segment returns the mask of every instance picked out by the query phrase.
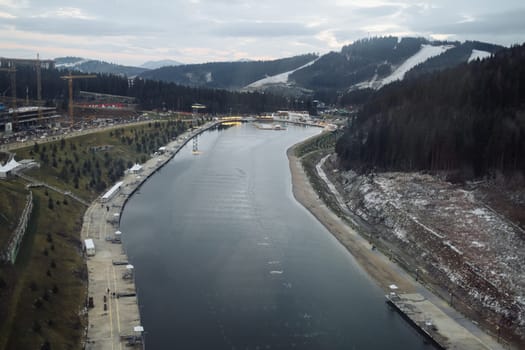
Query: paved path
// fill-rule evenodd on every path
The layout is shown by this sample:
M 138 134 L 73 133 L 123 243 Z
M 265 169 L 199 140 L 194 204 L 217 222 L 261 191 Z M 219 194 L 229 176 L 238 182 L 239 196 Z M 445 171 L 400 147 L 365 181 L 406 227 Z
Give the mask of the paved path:
M 114 241 L 115 231 L 119 230 L 120 215 L 128 198 L 144 181 L 172 158 L 186 143 L 199 133 L 216 125 L 216 121 L 204 125 L 195 131 L 182 134 L 177 139 L 166 146 L 167 153 L 153 157 L 143 164 L 143 169 L 140 175 L 134 174 L 128 174 L 122 179 L 123 183 L 120 190 L 109 201 L 103 202 L 99 200 L 94 201 L 85 212 L 81 236 L 83 240 L 90 238 L 94 241 L 96 254 L 87 258 L 89 280 L 88 297 L 93 298 L 94 307 L 88 309 L 88 328 L 86 349 L 109 349 L 113 350 L 133 347 L 138 348 L 143 348 L 141 332 L 134 332 L 134 327 L 141 326 L 137 292 L 133 278 L 128 278 L 130 269 L 126 267 L 128 260 L 122 245 Z M 126 233 L 122 233 L 124 241 Z
M 54 186 L 48 184 L 22 173 L 23 169 L 22 171 L 15 171 L 14 174 L 19 177 L 29 182 L 30 182 L 30 187 L 45 187 L 53 191 L 69 197 L 86 206 L 86 207 L 90 207 L 90 203 L 75 195 L 72 192 L 63 190 Z

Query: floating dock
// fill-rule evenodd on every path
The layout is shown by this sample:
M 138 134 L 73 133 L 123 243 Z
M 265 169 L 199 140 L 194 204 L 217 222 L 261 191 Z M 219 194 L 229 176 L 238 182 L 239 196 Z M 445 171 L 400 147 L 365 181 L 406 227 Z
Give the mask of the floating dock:
M 452 319 L 440 309 L 421 295 L 417 293 L 401 294 L 393 292 L 386 295 L 386 302 L 390 305 L 397 311 L 412 325 L 439 349 L 486 350 L 491 349 L 484 344 L 476 337 L 472 335 L 469 331 Z

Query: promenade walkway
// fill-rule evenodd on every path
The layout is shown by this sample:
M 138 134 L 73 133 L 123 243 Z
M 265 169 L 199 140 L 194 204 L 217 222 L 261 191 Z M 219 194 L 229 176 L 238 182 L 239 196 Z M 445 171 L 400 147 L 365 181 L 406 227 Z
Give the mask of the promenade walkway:
M 92 239 L 95 246 L 95 255 L 87 257 L 87 263 L 89 279 L 88 300 L 92 300 L 92 307 L 88 307 L 88 324 L 86 349 L 103 349 L 144 348 L 145 341 L 141 330 L 140 311 L 137 292 L 134 281 L 133 273 L 123 247 L 116 238 L 115 232 L 119 230 L 120 216 L 127 200 L 140 185 L 165 164 L 190 140 L 200 133 L 217 125 L 219 122 L 210 122 L 193 131 L 182 134 L 177 139 L 166 146 L 166 153 L 153 157 L 143 164 L 141 175 L 129 174 L 124 177 L 119 191 L 108 200 L 103 202 L 99 199 L 93 202 L 85 212 L 81 236 L 82 240 Z M 122 239 L 125 240 L 126 233 L 122 232 Z

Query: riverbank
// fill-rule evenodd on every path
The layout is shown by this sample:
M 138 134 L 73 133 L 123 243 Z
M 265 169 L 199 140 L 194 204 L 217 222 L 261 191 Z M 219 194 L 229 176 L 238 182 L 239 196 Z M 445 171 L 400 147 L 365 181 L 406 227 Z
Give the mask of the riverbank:
M 300 203 L 316 217 L 345 247 L 353 256 L 359 264 L 385 292 L 389 292 L 389 286 L 393 284 L 397 285 L 401 293 L 420 293 L 446 315 L 440 315 L 440 328 L 447 340 L 444 347 L 463 349 L 503 349 L 500 345 L 487 335 L 476 332 L 476 336 L 466 329 L 468 320 L 463 320 L 460 325 L 458 319 L 463 319 L 463 317 L 442 300 L 433 295 L 387 257 L 375 249 L 372 249 L 372 245 L 347 224 L 343 219 L 332 212 L 317 195 L 310 182 L 305 172 L 300 159 L 295 154 L 295 150 L 298 144 L 287 150 L 292 179 L 292 188 L 295 199 Z
M 128 261 L 127 255 L 121 244 L 120 238 L 114 234 L 120 227 L 120 216 L 128 199 L 143 183 L 177 154 L 192 138 L 205 131 L 216 126 L 218 122 L 212 122 L 204 125 L 195 130 L 183 133 L 175 140 L 166 145 L 166 151 L 148 160 L 143 166 L 140 174 L 128 174 L 122 179 L 122 183 L 118 192 L 106 200 L 96 199 L 86 211 L 84 217 L 81 236 L 82 240 L 92 239 L 95 246 L 95 255 L 87 257 L 88 277 L 88 325 L 85 345 L 85 349 L 113 349 L 133 346 L 144 349 L 143 329 L 141 324 L 138 294 L 134 281 L 133 268 Z M 125 237 L 126 233 L 120 234 Z
M 392 263 L 383 255 L 371 250 L 371 245 L 355 231 L 348 226 L 343 220 L 331 211 L 319 197 L 311 185 L 301 163 L 301 160 L 295 156 L 295 145 L 286 152 L 289 160 L 292 179 L 292 188 L 295 199 L 314 215 L 351 253 L 356 260 L 373 279 L 376 280 L 381 287 L 386 290 L 390 284 L 395 284 L 404 291 L 409 292 L 415 292 L 414 285 L 407 279 L 402 277 Z

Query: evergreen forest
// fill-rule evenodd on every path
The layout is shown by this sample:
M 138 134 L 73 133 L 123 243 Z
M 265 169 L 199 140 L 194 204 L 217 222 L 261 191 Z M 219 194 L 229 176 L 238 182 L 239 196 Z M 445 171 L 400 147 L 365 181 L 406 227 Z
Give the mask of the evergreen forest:
M 134 97 L 140 109 L 149 110 L 162 108 L 190 112 L 192 104 L 199 103 L 206 105 L 208 113 L 259 113 L 281 109 L 292 108 L 294 101 L 274 94 L 254 92 L 239 92 L 199 87 L 189 87 L 167 82 L 148 80 L 137 78 L 130 80 L 124 76 L 105 74 L 97 74 L 97 79 L 75 79 L 74 84 L 74 91 L 75 99 L 80 91 L 85 91 L 117 95 Z M 56 69 L 42 69 L 42 96 L 47 106 L 57 106 L 63 110 L 67 110 L 68 93 L 67 82 L 60 77 L 68 74 Z M 27 97 L 35 100 L 37 93 L 35 68 L 26 66 L 17 67 L 16 80 L 17 95 L 19 99 Z M 0 77 L 0 91 L 8 102 L 11 94 L 10 80 L 8 74 L 2 73 Z M 85 73 L 72 72 L 73 75 Z
M 337 143 L 336 151 L 344 167 L 364 171 L 376 170 L 413 171 L 423 170 L 456 172 L 466 179 L 484 176 L 498 171 L 506 174 L 525 173 L 525 77 L 525 44 L 500 51 L 491 59 L 462 64 L 457 67 L 390 84 L 375 93 L 360 96 L 365 102 L 362 109 L 350 123 L 347 130 Z

